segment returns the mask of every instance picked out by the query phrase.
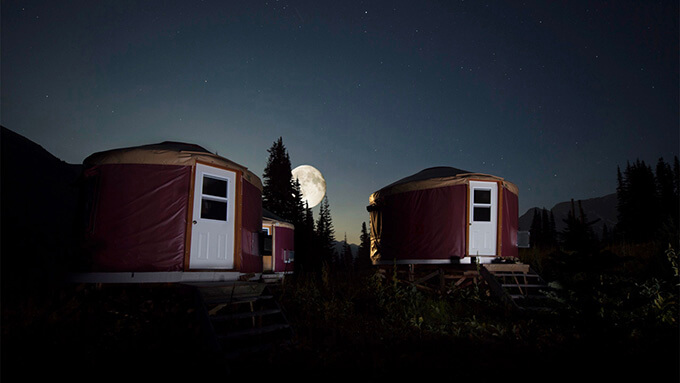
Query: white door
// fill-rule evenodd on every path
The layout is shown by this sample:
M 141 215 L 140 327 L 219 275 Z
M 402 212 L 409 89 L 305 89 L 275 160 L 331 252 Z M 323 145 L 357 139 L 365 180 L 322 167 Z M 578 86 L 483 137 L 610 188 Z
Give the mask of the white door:
M 469 181 L 470 192 L 469 213 L 469 256 L 491 256 L 496 255 L 496 249 L 498 213 L 498 190 L 497 183 L 493 182 Z
M 226 170 L 200 164 L 196 164 L 192 221 L 192 229 L 189 267 L 193 269 L 233 269 L 234 263 L 235 213 L 235 194 L 236 172 Z

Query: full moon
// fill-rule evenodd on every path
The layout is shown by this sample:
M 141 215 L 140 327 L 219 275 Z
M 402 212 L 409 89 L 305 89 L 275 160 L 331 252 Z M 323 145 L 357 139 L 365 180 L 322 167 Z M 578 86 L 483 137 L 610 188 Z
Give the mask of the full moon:
M 292 170 L 292 176 L 293 180 L 298 179 L 300 185 L 303 201 L 307 202 L 310 208 L 319 204 L 325 195 L 326 189 L 326 182 L 320 171 L 309 165 L 301 165 Z

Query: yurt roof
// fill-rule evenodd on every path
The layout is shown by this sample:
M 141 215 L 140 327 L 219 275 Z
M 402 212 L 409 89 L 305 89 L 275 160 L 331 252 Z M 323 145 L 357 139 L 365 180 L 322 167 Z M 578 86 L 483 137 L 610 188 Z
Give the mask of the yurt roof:
M 437 178 L 454 177 L 463 174 L 467 174 L 471 173 L 471 172 L 451 167 L 440 166 L 438 167 L 434 167 L 428 168 L 409 176 L 403 178 L 389 185 L 384 188 L 390 188 L 395 186 L 412 182 L 417 181 L 427 180 Z
M 288 227 L 292 229 L 294 229 L 294 225 L 286 220 L 282 218 L 268 210 L 263 208 L 262 210 L 263 222 L 263 223 L 276 224 L 277 226 L 281 226 Z
M 247 167 L 215 154 L 198 145 L 187 143 L 167 141 L 159 143 L 125 148 L 114 149 L 95 153 L 87 157 L 82 163 L 86 166 L 91 166 L 107 164 L 148 164 L 171 165 L 182 165 L 189 166 L 194 164 L 198 161 L 210 165 L 220 166 L 241 171 L 245 179 L 250 183 L 262 190 L 262 183 L 258 176 L 249 171 Z
M 440 166 L 428 168 L 399 180 L 382 188 L 371 195 L 369 199 L 370 204 L 373 204 L 381 198 L 389 195 L 411 191 L 429 189 L 460 184 L 466 184 L 472 179 L 476 180 L 501 182 L 503 186 L 515 194 L 518 194 L 518 187 L 512 183 L 505 180 L 501 177 L 480 173 L 471 172 L 452 167 Z

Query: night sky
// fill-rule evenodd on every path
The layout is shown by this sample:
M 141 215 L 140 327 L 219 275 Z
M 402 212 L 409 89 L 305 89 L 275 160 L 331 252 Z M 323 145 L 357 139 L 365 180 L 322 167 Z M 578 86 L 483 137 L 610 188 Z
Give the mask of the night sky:
M 294 165 L 315 165 L 324 175 L 337 239 L 357 243 L 362 220 L 368 222 L 368 195 L 386 185 L 430 166 L 448 166 L 501 176 L 519 186 L 520 215 L 532 206 L 549 207 L 564 200 L 596 197 L 615 192 L 617 167 L 638 158 L 654 165 L 660 156 L 669 162 L 679 151 L 678 2 L 610 1 L 521 2 L 435 1 L 386 2 L 372 1 L 12 1 L 2 1 L 1 124 L 34 141 L 64 161 L 78 163 L 93 152 L 170 140 L 194 143 L 244 165 L 261 177 L 268 156 L 267 149 L 281 136 Z

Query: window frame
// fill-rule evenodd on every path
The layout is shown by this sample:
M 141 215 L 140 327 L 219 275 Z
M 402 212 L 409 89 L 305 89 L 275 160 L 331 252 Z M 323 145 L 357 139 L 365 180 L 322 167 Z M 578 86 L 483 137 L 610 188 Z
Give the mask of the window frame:
M 202 219 L 207 220 L 222 222 L 229 222 L 229 183 L 230 179 L 217 176 L 211 174 L 203 173 L 202 175 L 200 192 L 201 196 L 201 209 L 198 216 Z M 204 200 L 224 203 L 225 208 L 225 212 L 224 219 L 207 218 L 203 216 L 204 211 L 203 204 Z M 217 196 L 210 194 L 206 194 L 204 190 L 205 178 L 211 178 L 211 179 L 225 182 L 225 193 L 226 197 Z
M 284 263 L 289 264 L 294 262 L 295 255 L 295 251 L 293 250 L 284 250 L 283 253 L 283 257 Z
M 493 189 L 488 187 L 473 187 L 472 204 L 472 222 L 492 222 L 492 198 Z M 488 197 L 489 202 L 476 202 L 476 197 L 477 191 L 485 191 L 489 193 L 489 199 Z M 477 208 L 484 209 L 488 209 L 488 219 L 480 220 L 477 219 L 475 212 Z

